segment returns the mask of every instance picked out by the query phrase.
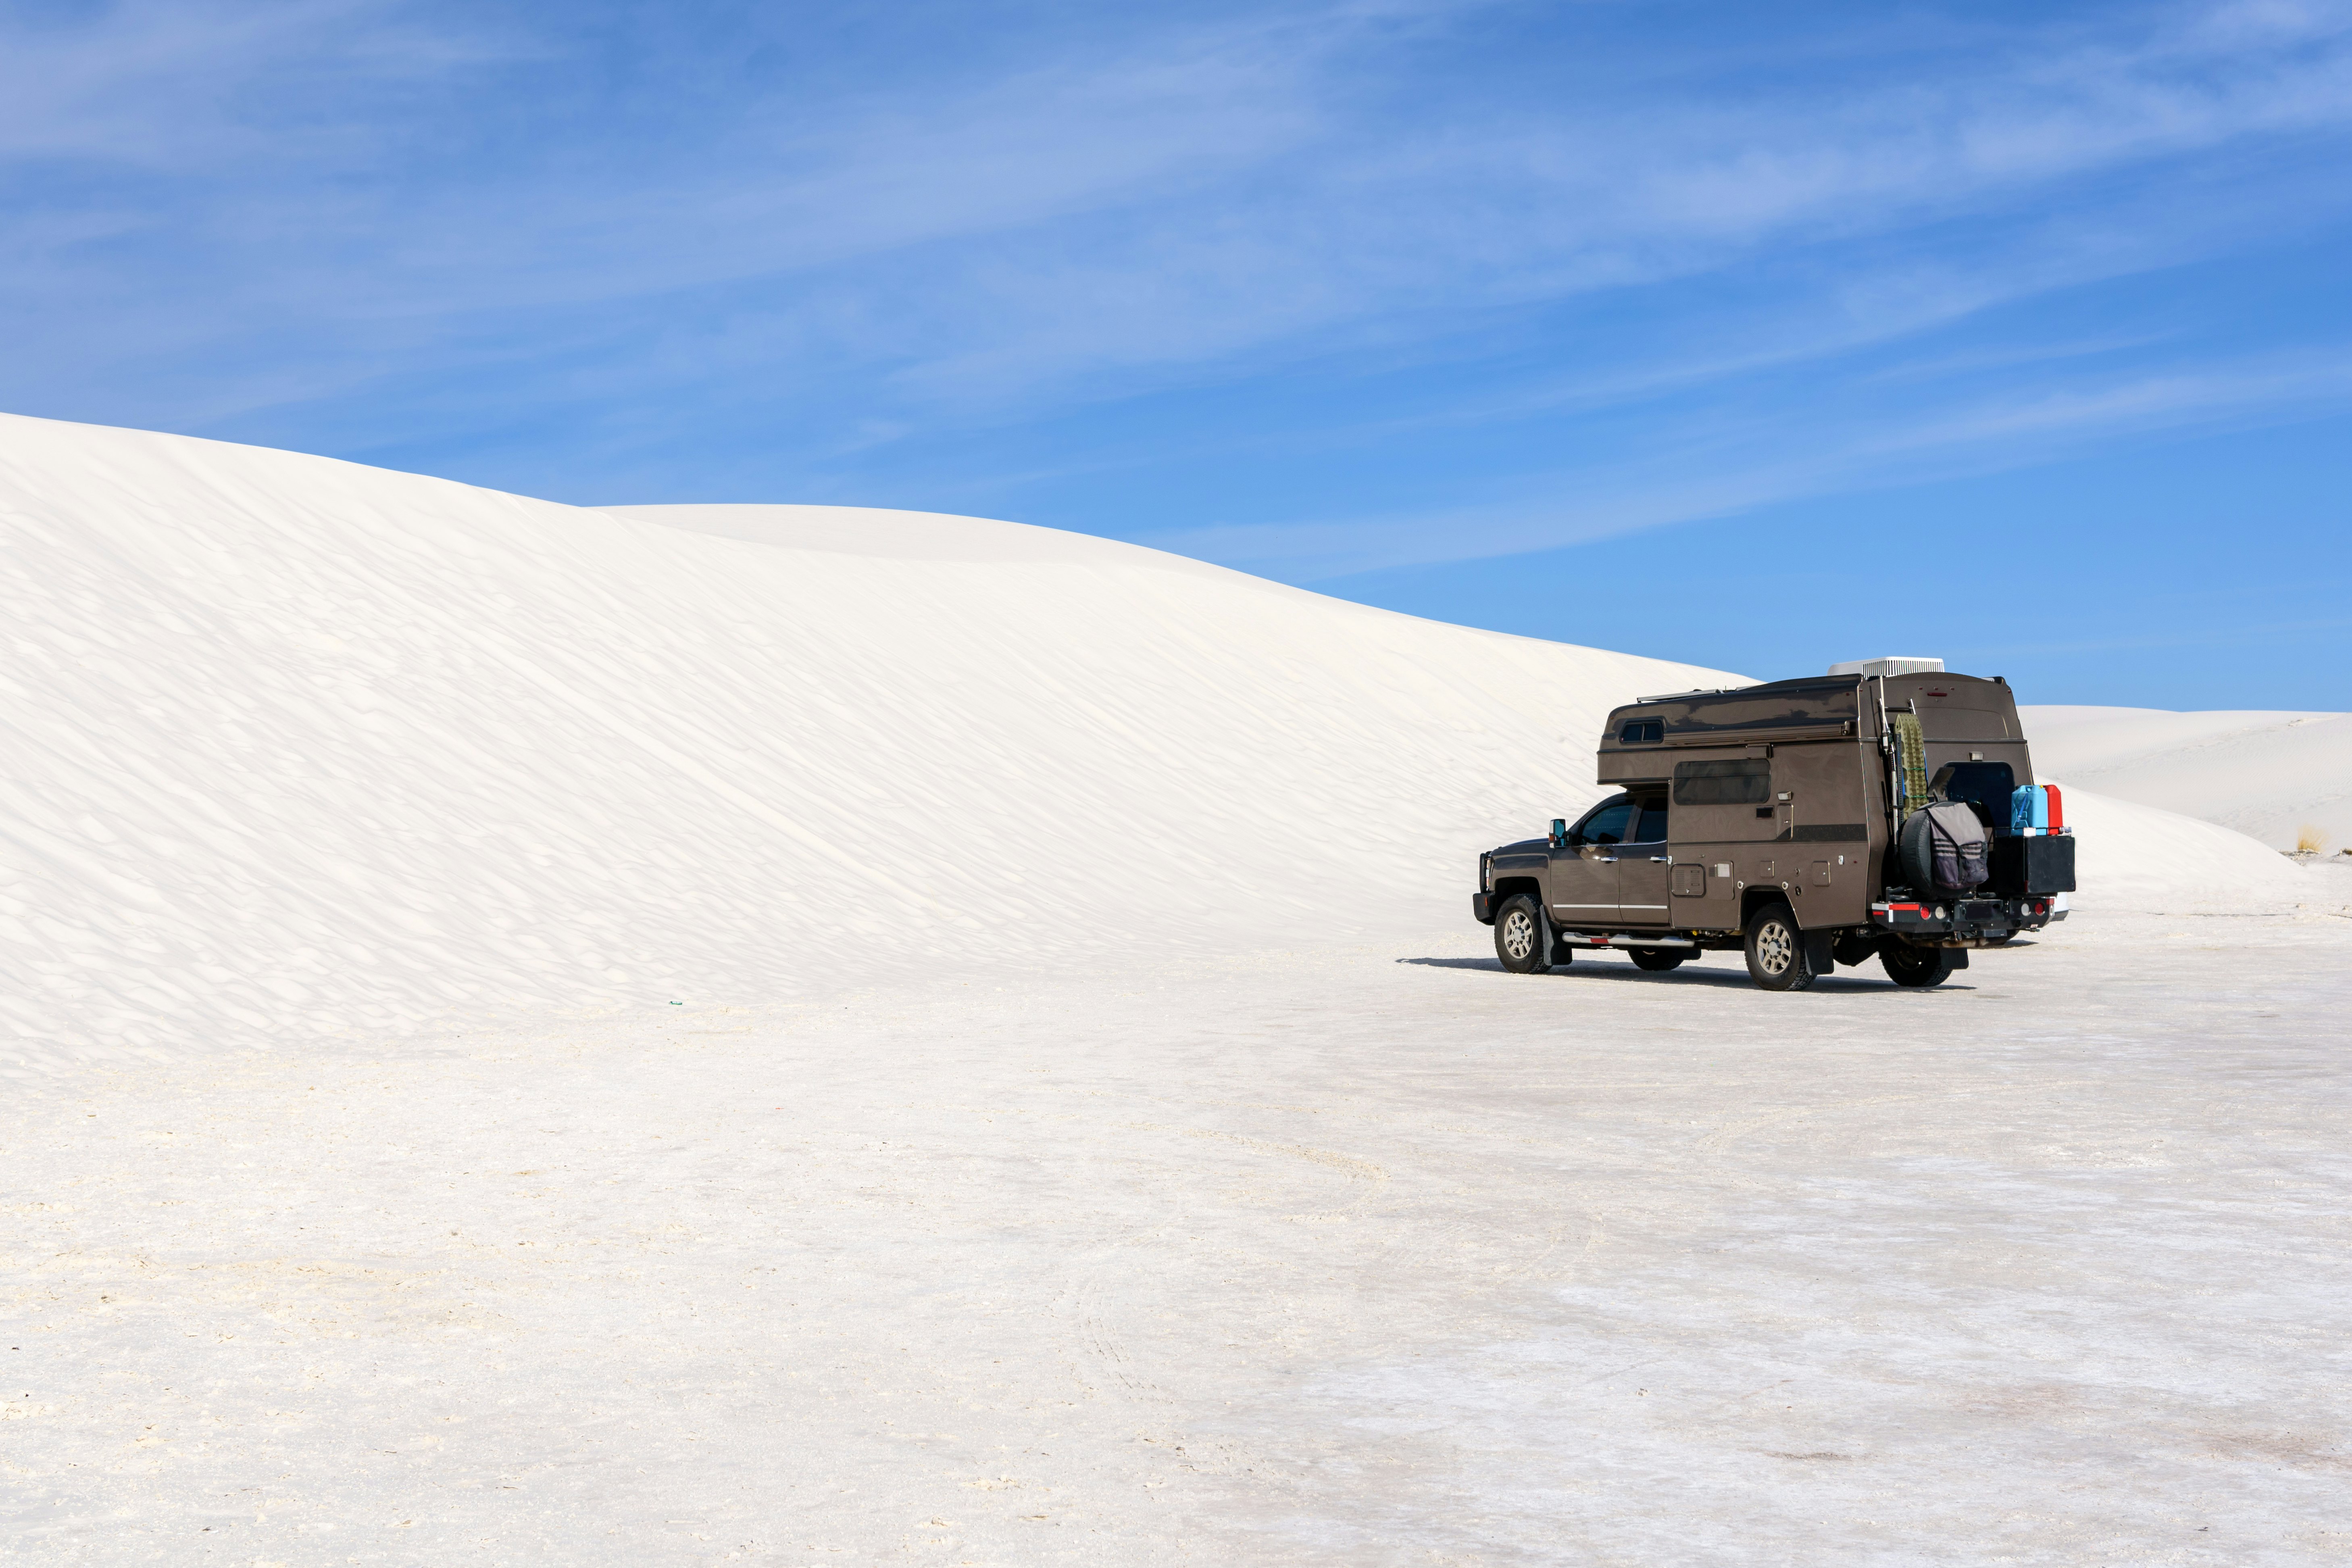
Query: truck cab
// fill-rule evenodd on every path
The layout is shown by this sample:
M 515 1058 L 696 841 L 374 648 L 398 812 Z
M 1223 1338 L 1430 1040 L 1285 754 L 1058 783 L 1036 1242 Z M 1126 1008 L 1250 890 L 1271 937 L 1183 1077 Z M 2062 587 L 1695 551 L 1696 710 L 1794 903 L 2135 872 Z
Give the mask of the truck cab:
M 2013 694 L 2003 680 L 1946 673 L 1935 660 L 1890 659 L 1834 668 L 1828 676 L 1646 699 L 1613 710 L 1597 749 L 1597 782 L 1619 789 L 1575 818 L 1556 820 L 1549 836 L 1505 846 L 1482 856 L 1474 914 L 1495 926 L 1504 966 L 1527 973 L 1567 963 L 1578 947 L 1623 947 L 1643 968 L 1665 971 L 1703 951 L 1745 949 L 1759 984 L 1798 989 L 1837 964 L 1879 960 L 1898 984 L 1937 984 L 1979 950 L 2064 917 L 2064 895 L 2073 890 L 2072 842 L 2062 827 L 2017 826 L 2021 802 L 2051 794 L 2035 784 Z M 1982 875 L 1972 884 L 1947 883 L 1914 841 L 1970 830 L 1980 824 Z

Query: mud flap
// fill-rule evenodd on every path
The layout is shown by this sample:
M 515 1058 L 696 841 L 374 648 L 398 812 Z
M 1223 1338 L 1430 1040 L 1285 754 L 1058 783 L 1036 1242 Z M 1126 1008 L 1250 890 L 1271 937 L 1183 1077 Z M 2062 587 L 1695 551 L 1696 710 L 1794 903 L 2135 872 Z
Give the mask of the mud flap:
M 1949 957 L 1948 969 L 1954 971 L 1969 968 L 1969 951 L 1964 948 L 1945 949 Z
M 1801 937 L 1807 966 L 1814 975 L 1825 975 L 1834 973 L 1834 949 L 1837 932 L 1831 930 L 1803 931 Z
M 1562 942 L 1558 929 L 1552 922 L 1547 910 L 1542 916 L 1542 934 L 1549 962 L 1554 968 L 1565 967 L 1571 963 L 1575 955 L 1574 949 Z

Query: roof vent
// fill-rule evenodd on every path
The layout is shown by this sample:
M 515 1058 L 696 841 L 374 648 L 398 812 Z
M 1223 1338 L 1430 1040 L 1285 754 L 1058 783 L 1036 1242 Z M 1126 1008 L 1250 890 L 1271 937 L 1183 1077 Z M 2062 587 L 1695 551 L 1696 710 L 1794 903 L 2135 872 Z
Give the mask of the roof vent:
M 1889 656 L 1873 659 L 1835 663 L 1826 672 L 1831 676 L 1885 677 L 1915 673 L 1943 673 L 1945 668 L 1944 661 L 1938 658 Z

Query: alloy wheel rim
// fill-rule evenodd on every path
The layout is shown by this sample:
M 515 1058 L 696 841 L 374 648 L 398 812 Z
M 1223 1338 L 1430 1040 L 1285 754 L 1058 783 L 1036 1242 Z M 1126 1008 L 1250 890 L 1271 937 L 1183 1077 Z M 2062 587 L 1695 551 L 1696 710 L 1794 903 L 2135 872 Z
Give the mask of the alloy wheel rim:
M 1769 973 L 1777 976 L 1788 969 L 1794 956 L 1794 943 L 1786 927 L 1777 921 L 1766 924 L 1759 933 L 1757 950 L 1759 965 Z
M 1533 921 L 1522 910 L 1517 910 L 1506 919 L 1505 947 L 1515 961 L 1524 961 L 1534 949 Z

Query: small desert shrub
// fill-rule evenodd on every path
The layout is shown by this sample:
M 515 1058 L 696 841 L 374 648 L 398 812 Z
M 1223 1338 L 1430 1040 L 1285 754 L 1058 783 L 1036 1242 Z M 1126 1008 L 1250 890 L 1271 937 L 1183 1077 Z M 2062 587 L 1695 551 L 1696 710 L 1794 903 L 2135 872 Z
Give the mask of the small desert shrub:
M 2329 836 L 2317 826 L 2305 825 L 2299 828 L 2295 853 L 2306 855 L 2317 855 L 2323 853 L 2327 847 Z

